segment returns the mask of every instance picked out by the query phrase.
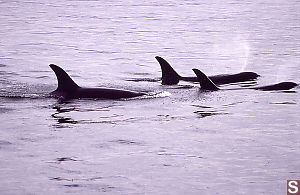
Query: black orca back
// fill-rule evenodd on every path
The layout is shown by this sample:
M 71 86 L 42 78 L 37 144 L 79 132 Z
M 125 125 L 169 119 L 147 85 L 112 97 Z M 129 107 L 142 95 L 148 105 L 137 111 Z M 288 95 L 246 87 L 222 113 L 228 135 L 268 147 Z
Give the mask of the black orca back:
M 139 96 L 146 95 L 145 93 L 132 91 L 115 89 L 103 88 L 87 88 L 79 87 L 70 77 L 64 70 L 56 65 L 52 64 L 50 64 L 51 69 L 55 72 L 58 82 L 58 87 L 55 91 L 51 92 L 51 95 L 66 100 L 66 99 L 87 98 L 113 99 L 130 98 Z
M 283 90 L 288 90 L 293 88 L 297 86 L 299 84 L 297 84 L 293 82 L 281 82 L 281 83 L 270 85 L 259 87 L 255 87 L 251 89 L 253 89 L 265 91 Z
M 260 76 L 257 73 L 253 72 L 239 72 L 241 73 L 233 74 L 225 74 L 221 75 L 209 76 L 209 77 L 216 85 L 223 84 L 227 84 L 231 83 L 242 82 L 258 79 L 256 78 Z

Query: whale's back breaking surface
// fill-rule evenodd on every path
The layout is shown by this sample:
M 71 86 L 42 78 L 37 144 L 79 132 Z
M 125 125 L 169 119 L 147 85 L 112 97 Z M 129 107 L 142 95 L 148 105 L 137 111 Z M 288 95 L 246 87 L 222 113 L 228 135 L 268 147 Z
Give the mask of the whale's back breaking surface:
M 283 90 L 288 90 L 293 88 L 297 86 L 298 86 L 298 84 L 293 82 L 281 82 L 281 83 L 270 85 L 259 87 L 255 87 L 252 89 L 267 91 Z
M 165 59 L 161 58 L 163 57 L 155 56 L 156 59 L 159 63 L 161 68 L 162 74 L 162 85 L 174 85 L 178 84 L 180 80 L 184 81 L 193 82 L 199 82 L 198 78 L 196 77 L 188 77 L 180 76 Z M 254 72 L 239 72 L 241 73 L 231 74 L 223 74 L 210 76 L 208 77 L 214 84 L 219 85 L 232 83 L 250 81 L 257 79 L 260 75 Z
M 72 96 L 72 98 L 94 98 L 109 99 L 113 99 L 130 98 L 146 95 L 145 93 L 136 92 L 124 90 L 115 89 L 105 88 L 79 88 L 75 93 L 71 94 Z
M 79 87 L 65 71 L 61 68 L 56 65 L 52 64 L 50 64 L 51 69 L 55 72 L 58 82 L 58 88 L 50 94 L 54 96 L 55 97 L 67 99 L 88 98 L 112 99 L 132 98 L 135 97 L 146 95 L 146 93 L 138 92 L 131 91 L 118 89 L 102 88 L 87 88 Z

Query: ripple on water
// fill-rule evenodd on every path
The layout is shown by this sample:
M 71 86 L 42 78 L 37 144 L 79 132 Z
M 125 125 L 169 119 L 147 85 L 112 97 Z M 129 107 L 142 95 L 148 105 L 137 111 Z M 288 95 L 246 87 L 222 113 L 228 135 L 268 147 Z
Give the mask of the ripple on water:
M 82 108 L 78 105 L 73 105 L 64 104 L 62 105 L 53 105 L 55 106 L 51 107 L 57 111 L 50 116 L 58 122 L 52 126 L 59 128 L 73 128 L 75 124 L 76 125 L 85 124 L 117 124 L 133 120 L 133 118 L 128 118 L 123 115 L 115 114 L 110 113 L 110 108 L 117 106 L 118 105 L 107 105 L 94 108 Z M 92 115 L 96 117 L 93 119 L 90 118 L 91 114 L 88 119 L 86 114 L 91 112 L 95 113 L 95 112 L 99 113 L 96 115 Z M 78 100 L 77 103 L 80 103 L 80 100 Z M 91 103 L 93 103 L 92 99 L 91 101 L 90 99 Z M 84 100 L 87 101 L 89 100 Z
M 162 80 L 159 78 L 128 78 L 130 79 L 126 79 L 126 81 L 139 82 L 158 82 Z
M 77 161 L 77 160 L 71 157 L 60 157 L 62 158 L 58 158 L 55 160 L 59 162 L 68 161 Z
M 0 114 L 3 114 L 13 110 L 14 109 L 4 107 L 0 107 Z
M 211 116 L 220 115 L 226 115 L 231 113 L 225 111 L 224 108 L 216 108 L 208 106 L 198 105 L 191 105 L 198 108 L 199 109 L 193 112 L 196 114 L 197 114 L 199 118 L 203 118 Z
M 116 187 L 110 185 L 104 184 L 85 183 L 78 183 L 74 184 L 73 183 L 69 184 L 64 184 L 63 186 L 70 188 L 85 188 L 89 190 L 96 190 L 98 192 L 111 192 L 117 189 Z M 71 181 L 74 182 L 74 180 Z
M 12 143 L 8 141 L 4 140 L 0 140 L 0 149 L 3 147 L 7 146 L 12 145 Z
M 270 104 L 284 105 L 295 105 L 298 103 L 294 102 L 270 102 Z
M 120 139 L 116 140 L 113 140 L 109 142 L 121 144 L 124 145 L 144 145 L 140 142 L 135 141 L 131 140 Z

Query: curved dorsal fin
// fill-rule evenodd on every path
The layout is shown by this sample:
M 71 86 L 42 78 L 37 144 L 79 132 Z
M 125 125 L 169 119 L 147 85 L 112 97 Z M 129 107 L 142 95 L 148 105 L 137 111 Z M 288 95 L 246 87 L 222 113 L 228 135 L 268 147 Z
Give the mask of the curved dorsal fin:
M 167 61 L 162 58 L 158 56 L 155 57 L 159 63 L 161 67 L 162 73 L 162 84 L 165 85 L 173 85 L 178 83 L 181 76 L 175 71 Z
M 64 70 L 56 65 L 52 64 L 50 64 L 51 69 L 55 72 L 58 82 L 58 86 L 57 91 L 72 91 L 80 87 L 71 79 L 71 78 Z
M 196 75 L 200 83 L 201 89 L 215 91 L 220 89 L 207 77 L 204 73 L 197 69 L 192 69 Z

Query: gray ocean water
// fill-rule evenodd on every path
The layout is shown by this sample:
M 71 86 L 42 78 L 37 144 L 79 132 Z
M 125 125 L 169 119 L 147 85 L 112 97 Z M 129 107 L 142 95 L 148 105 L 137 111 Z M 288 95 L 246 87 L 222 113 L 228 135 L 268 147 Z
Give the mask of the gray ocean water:
M 0 194 L 218 194 L 286 194 L 286 179 L 300 179 L 300 104 L 299 87 L 288 92 L 270 92 L 250 90 L 223 90 L 216 92 L 201 92 L 197 84 L 181 82 L 176 86 L 162 86 L 160 82 L 138 81 L 147 78 L 158 79 L 161 75 L 160 67 L 154 57 L 158 55 L 168 60 L 178 73 L 185 76 L 193 76 L 192 68 L 199 68 L 208 75 L 254 71 L 262 76 L 253 85 L 271 84 L 282 81 L 293 81 L 300 84 L 300 0 L 239 1 L 235 0 L 187 1 L 170 0 L 166 1 L 82 1 L 69 0 L 37 1 L 11 1 L 1 0 L 0 5 Z M 48 97 L 48 93 L 56 89 L 57 83 L 56 77 L 49 67 L 50 63 L 57 64 L 67 71 L 80 86 L 119 88 L 138 91 L 146 91 L 154 95 L 148 97 L 123 100 L 73 100 L 64 104 Z M 225 85 L 221 88 L 240 88 L 246 84 Z

